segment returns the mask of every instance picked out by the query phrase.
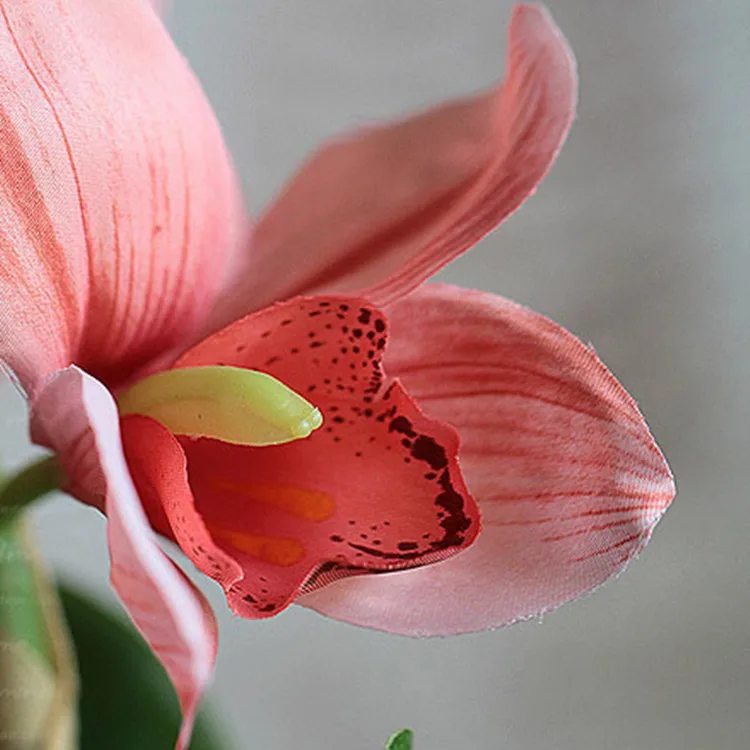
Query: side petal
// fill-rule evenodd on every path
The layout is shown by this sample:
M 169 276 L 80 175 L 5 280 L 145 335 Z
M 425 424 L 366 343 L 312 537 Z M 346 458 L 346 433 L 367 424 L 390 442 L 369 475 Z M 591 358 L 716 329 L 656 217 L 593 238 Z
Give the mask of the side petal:
M 166 537 L 175 541 L 201 572 L 217 581 L 226 592 L 242 577 L 241 566 L 215 543 L 202 518 L 196 509 L 192 491 L 188 481 L 187 460 L 179 441 L 160 423 L 148 417 L 133 415 L 121 419 L 122 440 L 128 467 L 152 527 Z
M 0 357 L 30 393 L 46 374 L 74 362 L 112 387 L 199 329 L 213 302 L 238 224 L 243 221 L 232 169 L 217 124 L 198 83 L 147 0 L 28 0 L 22 3 L 4 3 L 0 9 L 0 215 Z
M 574 60 L 566 42 L 544 7 L 523 4 L 515 9 L 509 30 L 507 76 L 503 85 L 475 97 L 450 103 L 399 123 L 366 129 L 347 138 L 335 140 L 314 154 L 260 221 L 253 237 L 240 303 L 250 300 L 259 307 L 296 295 L 337 292 L 358 294 L 381 306 L 406 294 L 494 229 L 533 192 L 554 161 L 574 117 L 577 83 Z
M 32 439 L 57 451 L 67 476 L 91 495 L 103 495 L 111 564 L 111 581 L 134 622 L 165 668 L 175 686 L 183 712 L 183 724 L 176 750 L 187 748 L 199 700 L 210 679 L 216 654 L 216 626 L 211 610 L 201 595 L 161 550 L 149 525 L 127 468 L 120 438 L 119 420 L 114 399 L 100 383 L 76 367 L 70 367 L 54 374 L 47 382 L 32 405 Z
M 441 285 L 427 285 L 389 310 L 394 340 L 386 362 L 389 369 L 400 377 L 430 416 L 453 423 L 462 436 L 460 459 L 469 487 L 481 506 L 483 528 L 477 543 L 458 557 L 423 570 L 340 583 L 303 599 L 304 604 L 338 619 L 405 634 L 444 634 L 492 628 L 546 612 L 598 586 L 621 569 L 642 549 L 675 493 L 672 477 L 635 404 L 590 348 L 545 317 L 493 295 Z
M 198 510 L 212 536 L 243 568 L 244 578 L 229 590 L 229 602 L 235 612 L 246 617 L 266 617 L 279 611 L 301 592 L 313 590 L 341 577 L 427 565 L 455 554 L 473 542 L 479 530 L 478 512 L 457 465 L 458 437 L 450 426 L 426 417 L 397 381 L 386 386 L 381 360 L 387 342 L 387 324 L 383 314 L 360 299 L 331 297 L 291 300 L 242 319 L 196 346 L 175 363 L 177 367 L 194 367 L 213 363 L 265 371 L 308 399 L 323 413 L 324 425 L 304 440 L 261 448 L 227 444 L 217 440 L 180 437 Z M 195 543 L 182 548 L 196 559 Z

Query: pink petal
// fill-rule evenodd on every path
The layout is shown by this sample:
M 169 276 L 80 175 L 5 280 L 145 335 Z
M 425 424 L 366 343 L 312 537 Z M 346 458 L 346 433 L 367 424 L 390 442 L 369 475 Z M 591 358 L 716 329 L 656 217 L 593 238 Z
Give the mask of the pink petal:
M 454 429 L 425 417 L 397 381 L 386 388 L 380 361 L 387 342 L 387 324 L 382 314 L 359 299 L 330 297 L 292 300 L 248 316 L 194 347 L 175 366 L 230 365 L 265 371 L 311 400 L 323 412 L 325 425 L 308 438 L 285 445 L 260 448 L 230 445 L 218 441 L 181 438 L 197 508 L 213 537 L 244 569 L 245 577 L 229 591 L 231 608 L 244 617 L 261 617 L 276 613 L 302 591 L 310 591 L 343 576 L 425 565 L 452 555 L 472 543 L 479 529 L 478 513 L 455 460 L 459 444 Z
M 404 573 L 346 581 L 304 598 L 301 602 L 328 615 L 354 623 L 406 634 L 445 634 L 486 629 L 546 612 L 596 587 L 621 569 L 642 549 L 674 494 L 673 479 L 634 402 L 589 348 L 548 319 L 494 295 L 429 284 L 389 310 L 394 340 L 387 358 L 388 369 L 398 375 L 430 416 L 453 423 L 462 436 L 460 459 L 469 487 L 481 506 L 483 529 L 477 542 L 460 556 L 432 567 Z
M 74 362 L 109 385 L 117 385 L 200 327 L 214 298 L 238 223 L 243 219 L 237 200 L 235 181 L 217 124 L 198 84 L 147 0 L 28 0 L 22 3 L 5 3 L 0 10 L 0 64 L 4 73 L 0 101 L 0 175 L 2 179 L 0 249 L 0 356 L 30 392 L 47 373 Z
M 197 510 L 188 478 L 186 457 L 178 440 L 159 422 L 141 415 L 131 415 L 120 420 L 124 452 L 130 472 L 152 527 L 160 533 L 176 542 L 202 572 L 220 583 L 227 592 L 242 576 L 242 570 L 235 560 L 216 545 Z
M 75 367 L 69 367 L 54 374 L 41 389 L 32 407 L 32 436 L 35 441 L 56 451 L 68 477 L 92 495 L 102 494 L 105 500 L 112 583 L 134 622 L 162 663 L 175 686 L 183 712 L 183 724 L 176 750 L 187 748 L 199 700 L 211 677 L 217 646 L 216 625 L 207 603 L 160 549 L 151 530 L 127 469 L 122 449 L 116 405 L 108 391 L 95 379 Z
M 235 313 L 251 304 L 257 308 L 298 294 L 356 293 L 381 306 L 403 296 L 493 230 L 533 192 L 554 161 L 574 117 L 577 84 L 573 56 L 547 11 L 539 5 L 517 6 L 510 25 L 506 81 L 503 85 L 475 97 L 450 103 L 399 123 L 371 128 L 328 144 L 313 155 L 256 227 L 247 272 L 237 287 Z

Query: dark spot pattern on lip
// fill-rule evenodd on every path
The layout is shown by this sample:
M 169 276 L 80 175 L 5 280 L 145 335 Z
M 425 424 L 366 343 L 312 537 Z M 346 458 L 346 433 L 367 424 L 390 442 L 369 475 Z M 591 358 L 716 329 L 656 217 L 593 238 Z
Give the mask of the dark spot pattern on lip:
M 403 416 L 399 416 L 392 420 L 388 428 L 389 432 L 397 432 L 406 435 L 410 438 L 417 438 L 417 433 L 412 428 L 411 422 Z
M 428 554 L 462 546 L 466 539 L 466 532 L 472 527 L 472 519 L 467 515 L 465 497 L 454 487 L 448 468 L 449 463 L 445 448 L 431 436 L 418 433 L 409 419 L 402 415 L 396 416 L 396 407 L 392 407 L 376 417 L 376 421 L 389 422 L 388 432 L 398 435 L 407 435 L 414 440 L 402 439 L 402 445 L 409 450 L 409 455 L 404 458 L 405 461 L 414 460 L 425 463 L 433 470 L 442 470 L 439 474 L 435 471 L 431 471 L 423 475 L 425 479 L 436 483 L 438 490 L 435 497 L 436 514 L 442 533 L 441 538 L 430 541 L 426 547 L 418 542 L 410 540 L 403 540 L 397 543 L 397 551 L 389 551 L 372 548 L 357 542 L 350 542 L 350 546 L 358 551 L 378 557 L 394 560 L 416 560 Z M 422 541 L 427 541 L 431 535 L 422 535 Z
M 372 310 L 368 308 L 362 307 L 360 310 L 360 314 L 358 318 L 358 322 L 364 325 L 369 324 L 372 317 Z
M 244 333 L 245 338 L 233 344 L 228 364 L 266 371 L 309 399 L 324 415 L 324 427 L 302 442 L 266 448 L 239 447 L 260 483 L 278 481 L 262 473 L 275 461 L 274 456 L 290 456 L 277 465 L 285 484 L 326 488 L 326 478 L 343 474 L 345 484 L 333 483 L 335 515 L 320 524 L 280 519 L 281 526 L 261 529 L 254 527 L 254 518 L 267 518 L 267 511 L 259 515 L 239 506 L 249 533 L 282 533 L 305 543 L 306 557 L 290 568 L 276 569 L 271 564 L 253 560 L 244 565 L 245 577 L 236 587 L 233 608 L 245 616 L 263 617 L 284 607 L 296 594 L 311 591 L 342 576 L 398 570 L 439 561 L 471 542 L 478 531 L 478 511 L 465 486 L 456 462 L 457 440 L 453 429 L 425 418 L 398 383 L 388 383 L 381 362 L 387 339 L 387 324 L 382 312 L 358 300 L 353 303 L 332 297 L 323 299 L 294 299 L 258 313 L 263 324 Z M 259 572 L 267 579 L 261 586 Z

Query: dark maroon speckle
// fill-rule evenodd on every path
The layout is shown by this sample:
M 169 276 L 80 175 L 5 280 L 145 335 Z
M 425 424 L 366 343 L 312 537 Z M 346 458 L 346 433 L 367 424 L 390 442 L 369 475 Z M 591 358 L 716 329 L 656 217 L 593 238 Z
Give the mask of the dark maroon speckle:
M 419 545 L 415 542 L 400 542 L 396 545 L 398 549 L 404 551 L 409 551 L 417 549 Z

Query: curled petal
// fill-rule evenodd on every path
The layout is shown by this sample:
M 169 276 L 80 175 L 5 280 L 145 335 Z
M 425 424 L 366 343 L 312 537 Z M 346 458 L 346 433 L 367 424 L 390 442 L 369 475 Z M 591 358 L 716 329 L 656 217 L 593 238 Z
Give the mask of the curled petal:
M 242 577 L 242 571 L 236 561 L 217 546 L 196 508 L 188 478 L 186 457 L 177 439 L 160 423 L 150 418 L 139 415 L 123 417 L 121 424 L 123 444 L 128 466 L 152 527 L 166 537 L 176 541 L 202 573 L 212 577 L 227 591 Z
M 397 124 L 370 128 L 327 144 L 313 155 L 258 224 L 252 242 L 248 269 L 235 294 L 239 307 L 251 300 L 258 307 L 299 294 L 355 293 L 381 306 L 403 296 L 493 230 L 532 193 L 552 164 L 566 136 L 574 116 L 577 84 L 573 55 L 547 11 L 538 5 L 517 6 L 509 28 L 507 75 L 503 85 L 473 98 L 452 102 Z
M 427 285 L 389 310 L 394 339 L 387 358 L 387 367 L 403 381 L 428 415 L 454 424 L 461 436 L 460 463 L 482 513 L 483 530 L 475 544 L 460 556 L 426 569 L 337 583 L 300 601 L 326 614 L 358 624 L 406 634 L 445 634 L 486 629 L 543 613 L 594 588 L 619 571 L 641 550 L 675 493 L 672 477 L 635 404 L 589 348 L 547 318 L 493 295 L 440 285 Z
M 182 343 L 204 324 L 242 216 L 234 178 L 217 123 L 198 84 L 147 0 L 29 0 L 0 7 L 0 215 L 0 356 L 30 393 L 47 373 L 75 362 L 112 387 L 120 384 L 155 357 Z
M 100 383 L 76 367 L 69 367 L 54 374 L 47 381 L 32 405 L 32 437 L 36 442 L 57 451 L 66 474 L 88 496 L 102 496 L 107 517 L 107 534 L 111 563 L 111 581 L 132 619 L 163 665 L 175 686 L 183 713 L 183 724 L 176 750 L 187 748 L 199 700 L 210 679 L 216 654 L 216 625 L 210 609 L 200 593 L 169 560 L 159 547 L 132 482 L 123 454 L 117 411 L 112 397 Z
M 226 444 L 217 440 L 180 438 L 197 509 L 215 541 L 242 566 L 245 576 L 228 591 L 233 610 L 246 618 L 273 615 L 302 592 L 312 591 L 341 577 L 414 567 L 445 559 L 471 544 L 480 528 L 477 509 L 457 465 L 458 440 L 453 428 L 425 417 L 397 381 L 385 386 L 381 358 L 386 346 L 387 326 L 384 315 L 360 299 L 328 297 L 292 300 L 244 318 L 199 344 L 176 363 L 176 367 L 198 367 L 213 363 L 265 371 L 310 400 L 323 413 L 324 425 L 308 438 L 284 445 L 260 448 Z

